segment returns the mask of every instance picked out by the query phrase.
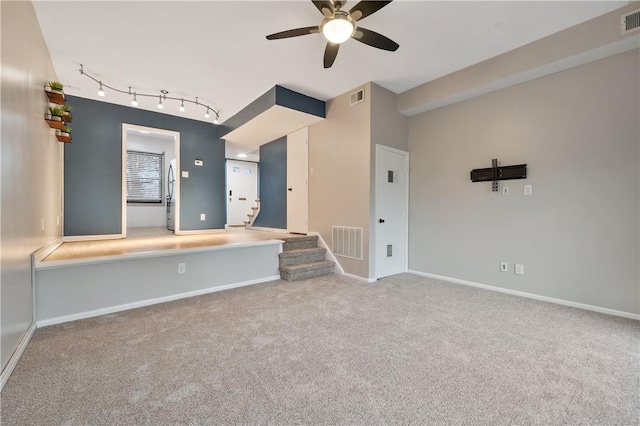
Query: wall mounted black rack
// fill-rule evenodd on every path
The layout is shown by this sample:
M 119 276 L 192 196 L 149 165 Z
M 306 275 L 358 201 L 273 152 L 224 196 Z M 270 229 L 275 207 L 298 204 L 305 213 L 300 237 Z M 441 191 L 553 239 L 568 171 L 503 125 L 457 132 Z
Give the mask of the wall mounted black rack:
M 481 182 L 492 181 L 492 192 L 498 192 L 498 181 L 502 180 L 523 179 L 527 178 L 527 164 L 507 166 L 497 166 L 497 159 L 492 159 L 492 168 L 474 169 L 470 172 L 471 182 Z

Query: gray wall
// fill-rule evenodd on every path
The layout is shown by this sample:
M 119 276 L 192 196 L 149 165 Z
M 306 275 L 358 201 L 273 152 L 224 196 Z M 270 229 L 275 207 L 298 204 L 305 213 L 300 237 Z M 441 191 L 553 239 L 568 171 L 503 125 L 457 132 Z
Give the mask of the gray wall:
M 398 95 L 371 82 L 370 86 L 371 108 L 371 130 L 370 177 L 370 214 L 369 221 L 370 237 L 368 242 L 370 255 L 369 270 L 369 278 L 376 278 L 376 232 L 377 220 L 375 208 L 376 198 L 376 145 L 383 145 L 405 151 L 409 151 L 408 130 L 408 118 L 397 112 L 397 103 Z
M 283 229 L 287 229 L 287 137 L 285 136 L 260 147 L 260 159 L 259 176 L 260 186 L 259 190 L 260 206 L 260 211 L 253 226 Z
M 33 316 L 33 296 L 32 292 L 30 254 L 48 244 L 60 235 L 61 228 L 57 223 L 61 213 L 62 178 L 61 174 L 62 144 L 57 142 L 53 130 L 49 129 L 43 118 L 48 105 L 43 89 L 47 82 L 57 78 L 31 2 L 4 2 L 0 3 L 1 26 L 1 95 L 0 104 L 2 125 L 0 150 L 1 164 L 1 186 L 0 239 L 1 267 L 0 282 L 1 366 L 3 371 L 13 353 L 32 322 Z M 41 230 L 41 219 L 46 227 Z
M 640 207 L 640 152 L 639 105 L 640 57 L 637 49 L 625 53 L 412 117 L 409 121 L 409 141 L 411 157 L 409 269 L 633 313 L 640 313 L 639 273 Z M 491 183 L 470 183 L 469 170 L 489 166 L 492 158 L 498 158 L 502 165 L 526 163 L 530 166 L 527 180 L 501 182 L 511 188 L 509 197 L 491 193 Z M 513 263 L 525 264 L 525 276 L 513 275 Z M 510 273 L 499 273 L 499 261 L 509 261 Z M 533 184 L 533 196 L 523 196 L 523 184 Z
M 224 229 L 226 219 L 225 194 L 225 153 L 224 142 L 218 138 L 218 125 L 81 98 L 68 96 L 68 103 L 73 106 L 73 118 L 72 129 L 73 143 L 65 146 L 65 200 L 65 236 L 86 235 L 119 234 L 121 230 L 121 135 L 123 123 L 132 124 L 180 132 L 181 140 L 181 169 L 191 172 L 189 179 L 181 178 L 181 207 L 180 230 Z M 195 159 L 204 160 L 205 167 L 194 167 Z M 200 221 L 200 213 L 206 213 L 206 221 Z
M 371 177 L 370 163 L 371 155 L 371 84 L 367 83 L 338 96 L 327 102 L 327 119 L 309 126 L 309 230 L 319 232 L 326 243 L 330 245 L 332 240 L 332 226 L 345 226 L 363 228 L 363 260 L 341 257 L 337 258 L 346 273 L 368 278 L 370 269 L 369 242 L 369 228 L 371 213 L 370 205 Z M 366 95 L 363 102 L 350 106 L 350 94 L 363 87 Z

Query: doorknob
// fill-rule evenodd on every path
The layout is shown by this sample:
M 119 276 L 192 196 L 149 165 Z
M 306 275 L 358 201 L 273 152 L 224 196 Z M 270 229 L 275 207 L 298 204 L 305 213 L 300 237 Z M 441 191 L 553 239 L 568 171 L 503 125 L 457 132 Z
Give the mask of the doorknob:
M 379 223 L 385 223 L 385 220 L 383 219 L 379 219 Z
M 292 191 L 292 188 L 288 188 L 288 191 Z

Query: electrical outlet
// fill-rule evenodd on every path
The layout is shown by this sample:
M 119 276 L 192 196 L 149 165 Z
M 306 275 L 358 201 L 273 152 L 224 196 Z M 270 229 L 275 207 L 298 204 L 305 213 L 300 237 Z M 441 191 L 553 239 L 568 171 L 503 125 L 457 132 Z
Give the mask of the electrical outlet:
M 201 214 L 200 215 L 200 219 L 201 221 L 205 221 L 205 219 L 206 215 L 203 213 Z
M 515 274 L 518 275 L 524 275 L 524 265 L 522 264 L 516 264 L 515 267 Z
M 509 269 L 508 264 L 507 262 L 501 262 L 500 265 L 500 271 L 503 272 L 508 272 Z
M 502 186 L 502 195 L 504 196 L 508 196 L 509 194 L 509 186 Z
M 179 263 L 178 266 L 178 274 L 185 274 L 186 272 L 186 263 Z

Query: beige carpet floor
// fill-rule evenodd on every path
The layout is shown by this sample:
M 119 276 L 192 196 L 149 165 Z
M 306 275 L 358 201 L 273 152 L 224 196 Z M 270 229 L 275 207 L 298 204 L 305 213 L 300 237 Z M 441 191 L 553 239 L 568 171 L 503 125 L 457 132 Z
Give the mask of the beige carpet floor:
M 350 424 L 439 424 L 491 425 L 510 424 L 637 425 L 640 421 L 640 323 L 634 321 L 404 274 L 369 284 L 336 275 L 297 282 L 276 281 L 36 330 L 32 340 L 1 395 L 1 425 L 114 424 Z

